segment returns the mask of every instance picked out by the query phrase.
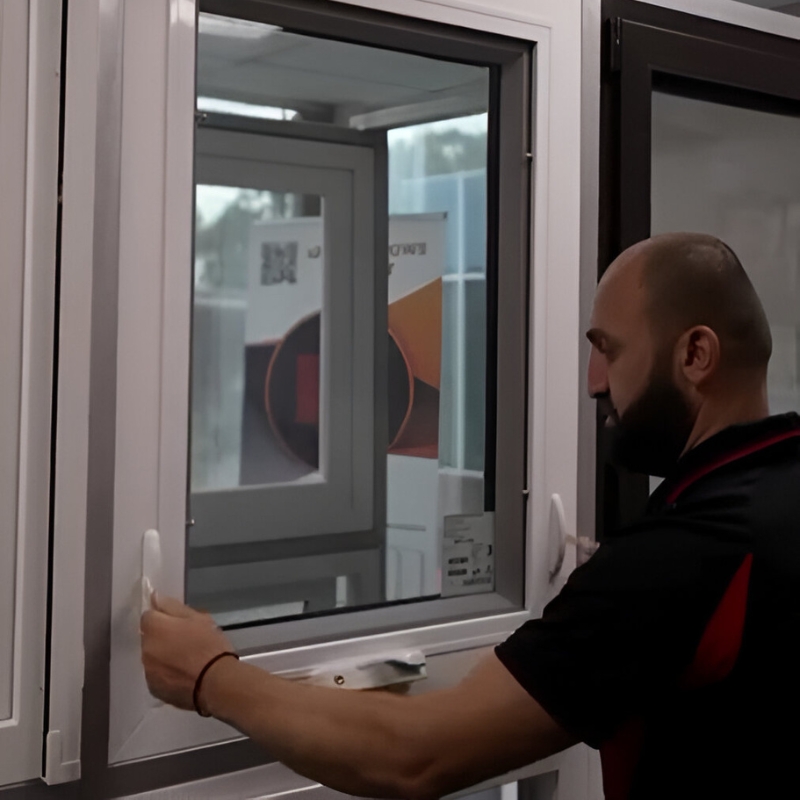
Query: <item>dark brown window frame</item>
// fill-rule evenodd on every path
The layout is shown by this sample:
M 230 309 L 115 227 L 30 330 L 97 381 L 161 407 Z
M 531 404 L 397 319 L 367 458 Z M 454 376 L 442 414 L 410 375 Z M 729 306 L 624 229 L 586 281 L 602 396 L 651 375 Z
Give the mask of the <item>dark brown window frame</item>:
M 598 279 L 617 255 L 632 244 L 650 236 L 651 226 L 652 93 L 656 90 L 732 105 L 800 116 L 800 41 L 728 24 L 631 0 L 604 0 L 602 7 L 603 40 L 602 45 L 600 170 L 600 223 L 598 261 Z M 602 436 L 602 425 L 597 420 L 596 522 L 598 540 L 642 514 L 649 494 L 648 476 L 629 473 L 609 464 Z

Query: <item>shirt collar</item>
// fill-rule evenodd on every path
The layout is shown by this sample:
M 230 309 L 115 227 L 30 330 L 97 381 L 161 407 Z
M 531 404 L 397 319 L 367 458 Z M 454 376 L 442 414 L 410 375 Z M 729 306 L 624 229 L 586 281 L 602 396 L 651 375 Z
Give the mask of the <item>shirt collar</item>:
M 681 457 L 671 473 L 653 494 L 649 508 L 653 509 L 665 504 L 669 506 L 675 503 L 683 492 L 696 481 L 719 468 L 746 456 L 772 446 L 788 439 L 800 437 L 800 415 L 792 413 L 772 416 L 756 422 L 731 426 L 708 438 Z

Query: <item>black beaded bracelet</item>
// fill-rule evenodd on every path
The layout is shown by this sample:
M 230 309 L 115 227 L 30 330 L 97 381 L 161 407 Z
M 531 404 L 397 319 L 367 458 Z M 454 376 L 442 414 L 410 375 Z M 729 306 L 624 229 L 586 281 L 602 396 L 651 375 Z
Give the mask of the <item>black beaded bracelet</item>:
M 239 659 L 239 655 L 235 652 L 225 651 L 210 659 L 202 669 L 199 674 L 196 680 L 193 692 L 193 705 L 198 714 L 203 717 L 209 717 L 212 715 L 202 711 L 199 706 L 198 702 L 201 685 L 203 679 L 208 670 L 218 661 L 224 657 L 229 656 Z

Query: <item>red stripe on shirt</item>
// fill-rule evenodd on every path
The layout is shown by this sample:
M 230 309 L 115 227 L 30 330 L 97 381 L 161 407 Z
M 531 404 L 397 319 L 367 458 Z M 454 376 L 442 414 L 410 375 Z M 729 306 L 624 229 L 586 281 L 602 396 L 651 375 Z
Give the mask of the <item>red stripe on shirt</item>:
M 706 465 L 696 472 L 688 476 L 675 487 L 669 494 L 667 498 L 667 503 L 674 503 L 683 492 L 699 479 L 716 470 L 739 459 L 752 454 L 773 445 L 792 438 L 800 437 L 800 431 L 794 430 L 782 433 L 731 452 L 711 463 Z
M 748 554 L 733 577 L 726 591 L 708 623 L 695 653 L 694 660 L 684 676 L 682 687 L 686 689 L 697 689 L 722 681 L 730 675 L 738 659 L 742 644 L 746 615 L 749 585 L 753 559 L 752 554 Z
M 644 721 L 639 717 L 630 720 L 608 741 L 601 746 L 600 750 L 605 800 L 626 800 L 630 795 L 644 740 Z

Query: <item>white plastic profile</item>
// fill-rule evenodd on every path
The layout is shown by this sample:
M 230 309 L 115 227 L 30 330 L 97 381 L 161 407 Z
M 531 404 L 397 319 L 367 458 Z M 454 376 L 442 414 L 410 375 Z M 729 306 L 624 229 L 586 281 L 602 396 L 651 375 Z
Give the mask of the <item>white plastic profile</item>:
M 95 204 L 96 177 L 113 174 L 109 158 L 101 158 L 101 142 L 110 148 L 114 140 L 106 111 L 102 121 L 97 120 L 99 89 L 114 85 L 116 72 L 108 57 L 120 48 L 101 46 L 118 24 L 115 4 L 98 0 L 70 0 L 66 23 L 64 90 L 64 141 L 60 275 L 58 400 L 56 425 L 53 530 L 49 706 L 46 733 L 45 783 L 52 785 L 78 780 L 81 776 L 81 733 L 85 653 L 84 604 L 88 502 L 90 421 L 97 417 L 90 412 L 93 317 L 92 308 L 95 259 L 95 209 L 107 210 L 113 206 L 106 194 L 101 203 Z M 56 57 L 62 29 L 60 22 L 54 32 Z M 40 3 L 43 8 L 60 8 L 60 4 Z M 98 125 L 105 137 L 97 137 Z M 99 225 L 105 239 L 108 232 Z M 101 259 L 106 272 L 107 260 Z
M 55 306 L 60 86 L 61 4 L 42 0 L 3 0 L 0 4 L 0 226 L 0 440 L 0 704 L 0 786 L 39 778 L 42 771 L 42 727 L 46 665 L 49 522 Z

